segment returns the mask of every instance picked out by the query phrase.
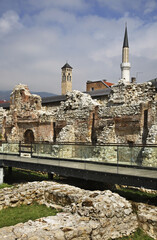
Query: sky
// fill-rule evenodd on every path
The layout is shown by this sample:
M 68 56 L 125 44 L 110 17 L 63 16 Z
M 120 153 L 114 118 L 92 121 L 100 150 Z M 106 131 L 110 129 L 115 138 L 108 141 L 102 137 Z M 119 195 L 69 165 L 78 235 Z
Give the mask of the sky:
M 20 83 L 28 85 L 31 91 L 45 91 L 57 94 L 61 94 L 61 68 L 67 61 L 73 68 L 73 88 L 82 91 L 86 91 L 86 83 L 89 79 L 92 81 L 106 79 L 110 82 L 117 83 L 121 76 L 120 66 L 122 55 L 122 48 L 126 21 L 127 22 L 131 68 L 131 76 L 136 77 L 138 83 L 143 82 L 157 77 L 157 0 L 55 0 L 0 0 L 0 90 L 10 90 Z

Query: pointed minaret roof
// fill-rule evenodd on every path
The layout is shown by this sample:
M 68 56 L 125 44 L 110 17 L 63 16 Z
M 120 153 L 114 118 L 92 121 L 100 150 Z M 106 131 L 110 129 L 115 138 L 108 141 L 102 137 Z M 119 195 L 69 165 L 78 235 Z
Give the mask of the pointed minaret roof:
M 123 48 L 128 47 L 129 48 L 128 38 L 127 29 L 127 24 L 125 27 L 125 32 L 123 44 Z
M 61 69 L 69 68 L 73 69 L 72 68 L 66 61 L 66 63 Z

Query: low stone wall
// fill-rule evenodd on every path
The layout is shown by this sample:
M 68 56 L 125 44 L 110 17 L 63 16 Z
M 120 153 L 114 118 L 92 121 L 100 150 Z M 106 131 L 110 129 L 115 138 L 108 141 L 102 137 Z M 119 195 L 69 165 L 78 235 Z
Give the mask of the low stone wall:
M 131 203 L 118 195 L 108 190 L 104 191 L 90 191 L 81 189 L 77 187 L 51 182 L 35 182 L 19 185 L 13 188 L 7 188 L 0 190 L 0 210 L 10 206 L 13 207 L 23 204 L 30 204 L 35 201 L 41 204 L 45 204 L 50 207 L 59 208 L 63 208 L 63 212 L 56 214 L 58 215 L 39 219 L 35 221 L 29 221 L 25 223 L 21 223 L 14 226 L 2 228 L 0 230 L 0 240 L 9 239 L 37 240 L 41 239 L 68 240 L 86 240 L 91 239 L 95 240 L 99 239 L 113 239 L 124 236 L 128 236 L 136 230 L 138 226 L 137 216 L 133 211 Z M 153 230 L 151 230 L 151 236 L 153 236 Z M 143 227 L 142 222 L 141 223 L 140 227 Z M 157 212 L 157 208 L 153 213 Z M 150 234 L 147 230 L 146 231 Z
M 30 221 L 24 224 L 19 224 L 13 227 L 3 228 L 0 231 L 0 240 L 2 236 L 15 238 L 28 239 L 33 239 L 32 237 L 36 236 L 36 239 L 40 239 L 41 236 L 46 236 L 50 239 L 103 239 L 116 238 L 128 235 L 136 230 L 138 225 L 136 215 L 133 213 L 131 204 L 117 194 L 115 194 L 110 191 L 88 191 L 75 187 L 67 185 L 64 185 L 52 182 L 32 182 L 34 183 L 23 184 L 11 189 L 7 188 L 0 191 L 0 203 L 1 209 L 10 206 L 14 207 L 23 204 L 31 204 L 34 200 L 41 204 L 51 205 L 55 203 L 64 206 L 64 210 L 65 212 L 57 214 L 57 216 L 53 217 L 44 218 L 40 220 L 36 220 L 35 222 Z
M 145 231 L 148 235 L 155 239 L 157 239 L 157 207 L 149 206 L 141 203 L 139 204 L 138 205 L 138 215 L 139 227 Z

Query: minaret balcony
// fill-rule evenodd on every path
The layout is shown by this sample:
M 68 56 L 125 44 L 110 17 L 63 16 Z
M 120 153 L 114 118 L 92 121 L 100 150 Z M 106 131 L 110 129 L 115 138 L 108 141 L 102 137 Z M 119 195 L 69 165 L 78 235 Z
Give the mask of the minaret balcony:
M 130 69 L 131 68 L 131 64 L 129 63 L 121 63 L 120 66 L 121 68 L 126 69 Z

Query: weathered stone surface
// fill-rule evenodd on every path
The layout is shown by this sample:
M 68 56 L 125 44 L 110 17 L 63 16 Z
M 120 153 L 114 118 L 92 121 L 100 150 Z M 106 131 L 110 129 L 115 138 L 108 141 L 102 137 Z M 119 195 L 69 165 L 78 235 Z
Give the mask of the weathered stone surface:
M 41 97 L 30 94 L 28 87 L 24 85 L 19 85 L 15 87 L 11 95 L 10 111 L 4 112 L 2 137 L 10 142 L 15 141 L 26 141 L 31 132 L 33 138 L 28 140 L 55 142 L 59 143 L 63 142 L 82 143 L 97 143 L 97 145 L 108 143 L 120 143 L 151 144 L 157 144 L 157 95 L 154 87 L 149 83 L 136 84 L 132 83 L 126 85 L 120 83 L 111 87 L 111 92 L 106 102 L 97 101 L 92 99 L 90 95 L 78 91 L 74 91 L 67 93 L 65 101 L 60 103 L 59 107 L 47 109 L 41 105 Z M 94 159 L 94 160 L 114 162 L 117 161 L 116 152 L 114 148 L 86 148 L 86 146 L 64 146 L 60 147 L 59 145 L 53 146 L 40 144 L 34 148 L 36 153 L 45 154 L 50 154 L 50 156 L 82 159 L 82 157 L 88 160 Z M 140 148 L 134 149 L 132 162 L 142 165 L 152 167 L 157 167 L 156 154 L 156 149 L 146 148 Z M 119 154 L 119 162 L 123 162 L 127 163 L 130 159 L 131 154 L 129 148 L 125 151 L 125 158 L 122 149 Z M 14 145 L 14 149 L 4 144 L 0 150 L 5 152 L 9 151 L 13 152 L 18 151 L 18 145 Z
M 119 237 L 128 235 L 136 230 L 138 224 L 136 215 L 133 213 L 131 204 L 117 194 L 115 194 L 110 191 L 89 191 L 64 184 L 60 184 L 53 182 L 35 182 L 31 183 L 19 185 L 14 188 L 2 189 L 0 192 L 4 199 L 1 206 L 4 208 L 10 206 L 14 206 L 15 197 L 18 193 L 19 204 L 23 203 L 24 194 L 27 201 L 31 202 L 36 201 L 40 203 L 45 204 L 51 207 L 55 203 L 63 205 L 64 212 L 58 213 L 57 215 L 39 219 L 35 221 L 29 221 L 23 224 L 21 223 L 11 227 L 0 229 L 0 240 L 5 239 L 55 239 L 62 240 L 81 239 L 113 239 Z
M 146 233 L 150 236 L 155 239 L 157 239 L 157 207 L 149 206 L 145 204 L 140 203 L 139 205 L 138 203 L 138 212 L 137 214 L 139 223 L 139 227 L 143 229 L 145 233 Z
M 4 125 L 5 133 L 2 134 L 6 136 L 8 140 L 23 140 L 23 137 L 19 128 L 19 123 L 22 123 L 25 130 L 34 127 L 35 140 L 44 140 L 53 141 L 53 127 L 48 129 L 52 135 L 44 138 L 42 138 L 42 130 L 46 133 L 48 126 L 52 121 L 56 122 L 56 133 L 57 141 L 88 142 L 92 141 L 93 128 L 95 129 L 95 133 L 98 143 L 115 142 L 123 142 L 132 141 L 136 143 L 141 143 L 142 139 L 144 119 L 143 118 L 143 111 L 148 110 L 148 125 L 150 129 L 149 136 L 144 136 L 149 143 L 155 143 L 157 134 L 156 123 L 156 94 L 155 90 L 150 83 L 145 83 L 141 84 L 129 84 L 125 85 L 121 84 L 115 85 L 113 87 L 107 103 L 103 104 L 93 99 L 87 94 L 82 93 L 78 91 L 73 91 L 67 94 L 67 100 L 61 103 L 60 107 L 56 108 L 56 112 L 53 108 L 46 111 L 41 105 L 41 98 L 38 96 L 30 94 L 28 87 L 24 85 L 19 85 L 15 87 L 11 95 L 10 111 L 5 118 Z M 40 133 L 40 137 L 36 135 L 37 130 L 35 126 L 35 122 L 38 122 L 38 129 Z
M 24 141 L 24 132 L 28 129 L 33 130 L 35 141 L 47 141 L 70 142 L 75 142 L 120 143 L 134 142 L 135 143 L 157 143 L 157 128 L 156 124 L 157 120 L 156 108 L 156 92 L 151 83 L 136 84 L 132 83 L 126 85 L 120 83 L 111 87 L 112 91 L 108 98 L 108 101 L 103 102 L 92 99 L 90 95 L 76 91 L 68 92 L 66 96 L 66 101 L 62 102 L 59 107 L 49 107 L 47 111 L 41 104 L 41 99 L 39 96 L 30 94 L 28 87 L 25 85 L 20 84 L 15 87 L 11 95 L 10 102 L 10 112 L 1 114 L 4 116 L 3 123 L 3 137 L 10 141 Z M 147 117 L 145 115 L 144 111 L 147 111 Z M 148 131 L 144 128 L 148 127 Z M 144 120 L 145 116 L 147 119 Z
M 6 115 L 7 111 L 1 107 L 0 108 L 0 134 L 3 135 L 3 124 L 4 118 Z M 1 135 L 1 137 L 2 137 L 2 136 Z
M 57 141 L 60 142 L 91 142 L 92 123 L 93 119 L 93 115 L 95 112 L 95 108 L 99 106 L 99 103 L 95 100 L 94 100 L 87 94 L 82 93 L 78 91 L 75 90 L 67 94 L 67 99 L 65 102 L 61 102 L 60 108 L 59 106 L 56 113 L 56 128 L 60 129 L 58 134 L 57 137 Z
M 37 95 L 31 94 L 28 88 L 28 86 L 22 84 L 18 84 L 13 90 L 10 97 L 10 109 L 5 115 L 3 121 L 3 131 L 2 129 L 3 138 L 9 142 L 11 142 L 26 141 L 26 137 L 25 134 L 27 130 L 31 131 L 34 137 L 31 141 L 40 141 L 53 140 L 53 128 L 52 124 L 53 118 L 53 111 L 51 111 L 51 113 L 44 108 L 41 104 L 41 97 Z

